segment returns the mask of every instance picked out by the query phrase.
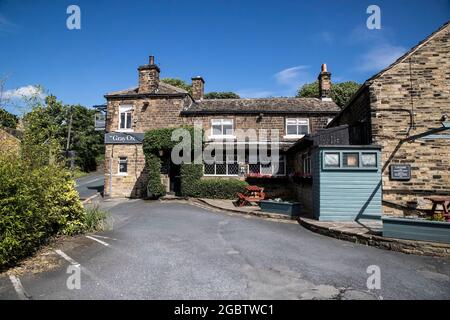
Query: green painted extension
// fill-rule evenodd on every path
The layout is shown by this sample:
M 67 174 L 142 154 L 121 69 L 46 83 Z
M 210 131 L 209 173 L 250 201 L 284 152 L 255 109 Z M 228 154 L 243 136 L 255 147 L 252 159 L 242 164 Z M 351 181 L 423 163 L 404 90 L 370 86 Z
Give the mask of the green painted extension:
M 444 222 L 424 220 L 406 218 L 386 218 L 388 217 L 382 219 L 383 223 L 383 236 L 394 238 L 415 240 L 439 242 L 444 243 L 450 243 L 450 222 Z
M 334 145 L 332 146 L 318 146 L 313 149 L 312 154 L 313 196 L 313 212 L 314 218 L 323 221 L 350 221 L 362 219 L 381 219 L 381 186 L 380 147 L 373 145 L 362 146 L 342 145 Z
M 291 217 L 298 216 L 300 213 L 301 208 L 301 204 L 297 202 L 282 202 L 266 200 L 263 200 L 259 202 L 259 204 L 261 211 L 265 212 L 269 212 L 281 214 L 291 216 Z

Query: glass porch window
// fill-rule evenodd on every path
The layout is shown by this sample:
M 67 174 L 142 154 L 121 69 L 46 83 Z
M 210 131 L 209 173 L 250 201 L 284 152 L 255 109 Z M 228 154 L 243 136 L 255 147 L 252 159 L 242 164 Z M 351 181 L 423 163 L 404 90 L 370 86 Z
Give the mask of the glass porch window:
M 223 160 L 221 161 L 216 161 L 213 163 L 205 163 L 204 166 L 204 174 L 207 176 L 237 176 L 239 173 L 239 165 L 235 157 L 228 156 L 225 162 Z
M 343 155 L 343 167 L 354 168 L 358 168 L 359 166 L 359 153 L 352 153 L 344 152 Z

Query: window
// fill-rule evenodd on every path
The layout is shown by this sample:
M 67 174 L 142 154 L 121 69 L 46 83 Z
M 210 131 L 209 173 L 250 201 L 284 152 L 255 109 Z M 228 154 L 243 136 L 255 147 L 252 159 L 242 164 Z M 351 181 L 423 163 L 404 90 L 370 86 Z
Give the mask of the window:
M 340 153 L 336 153 L 326 152 L 324 155 L 324 166 L 328 168 L 339 168 L 340 166 Z
M 239 165 L 237 161 L 235 156 L 228 156 L 226 161 L 216 161 L 213 163 L 205 163 L 204 166 L 204 174 L 207 176 L 237 176 L 239 173 Z
M 216 137 L 233 137 L 234 133 L 233 123 L 233 119 L 215 119 L 211 120 L 211 136 Z
M 127 157 L 119 157 L 119 164 L 118 173 L 121 175 L 126 175 L 128 171 L 127 161 Z
M 262 163 L 258 161 L 257 163 L 252 163 L 248 164 L 248 171 L 250 175 L 254 175 L 275 176 L 282 176 L 286 175 L 286 159 L 284 155 L 280 155 L 278 161 L 273 161 L 269 163 Z
M 375 153 L 362 153 L 361 156 L 361 163 L 363 167 L 368 168 L 376 168 L 377 166 L 377 154 Z
M 344 152 L 343 155 L 343 167 L 358 168 L 359 166 L 359 153 L 350 153 Z
M 286 136 L 295 137 L 300 137 L 309 133 L 309 119 L 297 118 L 290 118 L 286 119 Z
M 311 174 L 311 159 L 309 155 L 305 155 L 303 159 L 303 174 Z
M 119 109 L 119 130 L 122 131 L 132 131 L 132 110 L 133 112 L 132 106 L 120 106 Z
M 354 170 L 378 170 L 378 153 L 369 151 L 357 151 L 353 150 L 349 151 L 331 151 L 323 152 L 323 169 Z

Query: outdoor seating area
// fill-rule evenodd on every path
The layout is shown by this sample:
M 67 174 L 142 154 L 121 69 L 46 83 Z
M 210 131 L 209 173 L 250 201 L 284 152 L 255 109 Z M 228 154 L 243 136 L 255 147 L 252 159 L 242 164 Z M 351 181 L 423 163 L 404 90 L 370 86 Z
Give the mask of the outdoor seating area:
M 450 206 L 450 196 L 430 196 L 424 198 L 432 202 L 432 206 L 431 210 L 427 212 L 427 216 L 428 215 L 432 217 L 436 214 L 441 213 L 448 223 L 449 221 L 450 223 L 450 216 L 449 212 Z M 438 205 L 442 206 L 442 210 L 437 210 Z
M 237 193 L 238 200 L 236 201 L 236 205 L 239 207 L 248 206 L 252 206 L 257 205 L 259 201 L 264 200 L 265 198 L 264 188 L 253 185 L 250 185 L 245 187 L 245 193 Z

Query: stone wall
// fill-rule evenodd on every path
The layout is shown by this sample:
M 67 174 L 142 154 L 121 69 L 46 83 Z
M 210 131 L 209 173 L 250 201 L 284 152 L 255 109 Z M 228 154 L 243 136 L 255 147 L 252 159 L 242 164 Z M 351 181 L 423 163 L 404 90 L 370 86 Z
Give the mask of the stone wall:
M 146 195 L 147 175 L 145 169 L 145 159 L 142 148 L 142 145 L 106 145 L 105 152 L 105 187 L 104 191 L 105 195 L 113 197 L 141 197 Z M 128 171 L 127 175 L 122 175 L 118 173 L 119 159 L 121 157 L 127 157 L 128 161 Z M 112 176 L 112 193 L 110 186 L 110 179 Z
M 352 124 L 358 121 L 367 121 L 370 125 L 371 142 L 382 146 L 383 184 L 383 213 L 389 215 L 407 214 L 415 211 L 409 209 L 431 209 L 431 203 L 423 198 L 428 195 L 450 195 L 450 134 L 449 130 L 438 133 L 449 138 L 430 140 L 419 139 L 405 143 L 405 139 L 442 126 L 442 117 L 445 113 L 450 116 L 450 27 L 449 24 L 417 48 L 404 59 L 377 77 L 368 82 L 368 88 L 336 119 L 335 124 Z M 392 181 L 389 177 L 389 167 L 393 164 L 411 164 L 411 181 Z M 370 120 L 366 119 L 370 111 Z
M 9 151 L 19 152 L 20 146 L 20 140 L 8 133 L 2 129 L 0 129 L 0 152 L 4 152 Z

